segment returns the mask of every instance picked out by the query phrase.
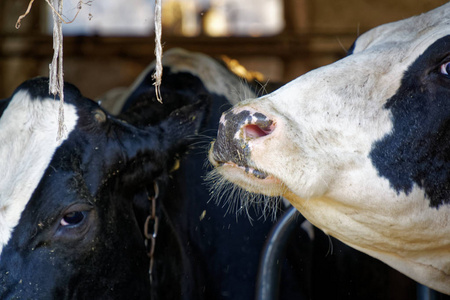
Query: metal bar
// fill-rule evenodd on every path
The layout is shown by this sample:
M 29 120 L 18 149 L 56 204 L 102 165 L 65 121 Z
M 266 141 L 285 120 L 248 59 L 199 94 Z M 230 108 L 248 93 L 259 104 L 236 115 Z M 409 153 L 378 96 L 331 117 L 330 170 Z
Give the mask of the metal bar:
M 417 283 L 417 300 L 438 300 L 444 298 L 441 296 L 443 295 L 438 292 L 430 288 L 419 283 Z
M 281 267 L 286 248 L 287 242 L 293 230 L 299 226 L 305 219 L 294 207 L 291 207 L 274 226 L 271 231 L 261 254 L 260 264 L 258 274 L 256 286 L 256 300 L 274 300 L 278 299 L 279 293 L 279 286 Z

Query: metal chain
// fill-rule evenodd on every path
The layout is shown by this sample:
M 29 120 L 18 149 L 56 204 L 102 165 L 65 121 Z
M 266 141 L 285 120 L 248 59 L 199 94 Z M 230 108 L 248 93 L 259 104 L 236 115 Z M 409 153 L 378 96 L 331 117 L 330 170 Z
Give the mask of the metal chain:
M 154 196 L 147 196 L 150 203 L 150 212 L 145 222 L 144 226 L 145 246 L 147 250 L 147 254 L 150 259 L 149 270 L 149 274 L 150 284 L 153 285 L 153 277 L 154 255 L 155 251 L 156 239 L 158 233 L 159 223 L 159 219 L 156 213 L 156 202 L 158 198 L 159 194 L 159 187 L 156 181 L 154 183 Z

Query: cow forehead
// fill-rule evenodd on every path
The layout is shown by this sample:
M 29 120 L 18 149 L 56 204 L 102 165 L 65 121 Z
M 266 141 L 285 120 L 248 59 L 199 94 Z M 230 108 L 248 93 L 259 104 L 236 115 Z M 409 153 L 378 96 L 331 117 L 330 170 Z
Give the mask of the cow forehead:
M 406 43 L 418 47 L 421 45 L 425 48 L 434 41 L 443 36 L 449 34 L 450 30 L 450 2 L 444 5 L 426 13 L 403 20 L 379 26 L 365 33 L 356 40 L 354 47 L 354 53 L 360 52 L 365 50 L 383 45 L 391 47 L 395 45 L 401 45 Z M 409 47 L 409 49 L 418 53 L 425 49 L 416 49 Z
M 49 98 L 33 98 L 27 90 L 20 90 L 15 93 L 0 119 L 0 168 L 2 177 L 0 181 L 0 252 L 10 238 L 13 228 L 18 224 L 21 214 L 41 179 L 50 162 L 53 155 L 60 143 L 56 139 L 58 124 L 58 116 L 59 102 Z M 64 103 L 65 125 L 69 134 L 75 127 L 78 118 L 75 107 L 70 104 Z

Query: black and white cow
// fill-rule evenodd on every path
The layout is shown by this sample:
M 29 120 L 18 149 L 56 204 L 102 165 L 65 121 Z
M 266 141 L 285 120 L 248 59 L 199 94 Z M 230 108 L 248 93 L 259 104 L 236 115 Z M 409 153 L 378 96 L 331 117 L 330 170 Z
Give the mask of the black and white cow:
M 209 157 L 217 172 L 228 180 L 249 191 L 273 196 L 283 195 L 309 220 L 324 231 L 349 245 L 386 263 L 417 281 L 446 294 L 450 294 L 450 75 L 450 3 L 424 14 L 376 28 L 359 37 L 345 59 L 305 74 L 269 95 L 242 102 L 223 115 L 216 142 L 211 148 Z
M 168 98 L 168 105 L 159 110 L 159 115 L 145 123 L 129 124 L 140 116 L 128 117 L 129 123 L 108 114 L 96 103 L 82 96 L 76 87 L 70 84 L 65 84 L 64 120 L 68 135 L 59 143 L 56 138 L 59 101 L 48 94 L 48 79 L 36 78 L 25 82 L 17 88 L 11 97 L 0 102 L 0 168 L 2 176 L 0 186 L 0 299 L 148 299 L 150 295 L 149 274 L 149 263 L 142 233 L 144 226 L 139 214 L 149 214 L 149 202 L 146 198 L 154 194 L 153 181 L 163 186 L 167 184 L 170 171 L 192 141 L 192 137 L 201 126 L 207 107 L 205 101 L 189 96 Z M 145 194 L 146 203 L 134 202 L 135 194 Z M 172 291 L 178 291 L 175 284 Z

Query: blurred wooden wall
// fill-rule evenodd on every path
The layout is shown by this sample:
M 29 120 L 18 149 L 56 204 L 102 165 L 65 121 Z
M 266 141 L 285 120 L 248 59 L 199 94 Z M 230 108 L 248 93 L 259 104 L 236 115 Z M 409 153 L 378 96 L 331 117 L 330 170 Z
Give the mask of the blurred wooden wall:
M 190 38 L 177 37 L 163 34 L 164 49 L 180 47 L 216 56 L 223 54 L 237 59 L 249 69 L 260 71 L 270 80 L 286 82 L 314 68 L 325 65 L 342 58 L 357 36 L 375 26 L 421 13 L 444 4 L 447 0 L 379 0 L 375 1 L 357 0 L 284 0 L 286 28 L 278 36 L 253 38 L 234 37 L 216 38 L 201 36 Z M 153 36 L 147 37 L 64 37 L 64 66 L 65 80 L 76 84 L 87 97 L 95 98 L 112 88 L 129 85 L 154 57 L 153 53 L 154 45 Z M 23 20 L 21 29 L 16 30 L 14 26 L 18 16 L 24 13 L 30 0 L 0 0 L 0 98 L 6 98 L 24 80 L 39 75 L 48 76 L 48 67 L 53 53 L 51 36 L 42 33 L 46 20 L 45 15 L 48 8 L 44 1 L 35 1 L 33 11 Z

